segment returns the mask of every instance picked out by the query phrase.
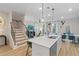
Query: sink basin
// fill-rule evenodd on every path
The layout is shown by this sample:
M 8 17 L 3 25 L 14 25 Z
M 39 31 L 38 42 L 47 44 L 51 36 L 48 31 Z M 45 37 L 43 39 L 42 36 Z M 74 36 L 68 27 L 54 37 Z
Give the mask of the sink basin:
M 49 38 L 54 39 L 55 39 L 59 36 L 49 36 Z

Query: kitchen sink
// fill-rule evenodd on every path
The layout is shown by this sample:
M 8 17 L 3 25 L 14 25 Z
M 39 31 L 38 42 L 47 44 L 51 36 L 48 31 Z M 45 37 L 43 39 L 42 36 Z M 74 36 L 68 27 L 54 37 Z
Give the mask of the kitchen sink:
M 49 38 L 54 39 L 55 39 L 59 36 L 49 36 Z

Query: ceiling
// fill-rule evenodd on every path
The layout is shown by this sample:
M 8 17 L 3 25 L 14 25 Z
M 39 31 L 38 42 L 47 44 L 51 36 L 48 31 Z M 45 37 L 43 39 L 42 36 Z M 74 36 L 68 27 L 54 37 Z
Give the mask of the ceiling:
M 63 19 L 67 20 L 68 19 L 78 19 L 79 17 L 79 3 L 46 3 L 45 2 L 43 11 L 44 13 L 44 19 L 47 20 L 51 20 L 53 18 L 55 20 L 60 20 L 63 15 Z M 0 11 L 3 11 L 7 13 L 11 11 L 14 11 L 18 13 L 23 15 L 30 16 L 31 19 L 39 21 L 38 20 L 41 18 L 42 14 L 42 10 L 39 10 L 39 8 L 43 6 L 42 5 L 41 3 L 0 3 Z M 50 9 L 54 8 L 54 12 L 52 15 L 52 10 Z M 72 10 L 70 13 L 68 10 L 70 7 Z M 48 10 L 47 7 L 50 7 Z M 49 13 L 51 16 L 48 16 Z M 53 16 L 53 17 L 52 18 L 52 16 Z

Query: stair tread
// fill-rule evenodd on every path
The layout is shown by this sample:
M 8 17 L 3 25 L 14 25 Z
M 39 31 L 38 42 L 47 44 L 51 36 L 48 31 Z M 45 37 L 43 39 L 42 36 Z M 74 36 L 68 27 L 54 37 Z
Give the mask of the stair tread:
M 24 37 L 26 35 L 22 34 L 24 35 L 16 35 L 16 37 Z
M 14 31 L 17 32 L 25 32 L 23 31 Z
M 24 34 L 24 32 L 17 32 L 14 34 Z
M 15 43 L 17 44 L 22 43 L 28 41 L 26 40 L 22 40 L 22 41 Z
M 21 38 L 18 39 L 17 37 L 16 40 L 25 39 L 25 37 Z
M 14 30 L 17 31 L 24 31 L 22 30 Z
M 27 43 L 27 40 L 23 40 L 25 41 L 21 41 L 16 43 L 18 47 L 19 46 Z
M 22 41 L 27 39 L 23 38 L 20 38 L 22 39 L 16 39 L 16 42 Z
M 15 33 L 24 33 L 24 31 L 15 31 Z
M 19 45 L 17 45 L 17 48 L 24 46 L 28 47 L 27 46 L 26 42 L 25 44 Z
M 23 30 L 21 29 L 14 29 L 17 30 Z
M 22 38 L 26 36 L 24 35 L 20 35 L 15 37 L 17 39 L 18 38 Z
M 18 33 L 20 34 L 15 34 L 16 36 L 25 35 L 22 33 Z

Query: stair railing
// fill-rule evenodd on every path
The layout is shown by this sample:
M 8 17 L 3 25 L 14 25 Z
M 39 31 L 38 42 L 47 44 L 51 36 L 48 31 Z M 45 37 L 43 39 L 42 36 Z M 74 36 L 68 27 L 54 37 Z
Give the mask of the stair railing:
M 11 33 L 14 43 L 14 45 L 16 45 L 15 40 L 15 32 L 12 22 L 11 24 Z

